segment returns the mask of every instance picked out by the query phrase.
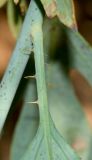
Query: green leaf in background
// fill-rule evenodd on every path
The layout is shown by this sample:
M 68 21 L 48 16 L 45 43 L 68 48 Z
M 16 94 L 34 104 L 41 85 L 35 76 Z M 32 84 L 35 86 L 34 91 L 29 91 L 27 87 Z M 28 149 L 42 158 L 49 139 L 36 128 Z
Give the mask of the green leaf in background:
M 91 137 L 91 132 L 88 124 L 85 117 L 84 113 L 80 104 L 78 101 L 77 97 L 75 95 L 73 87 L 70 80 L 69 79 L 64 72 L 63 72 L 59 63 L 51 63 L 53 64 L 49 64 L 48 71 L 47 70 L 48 88 L 48 94 L 49 100 L 50 112 L 57 129 L 58 129 L 59 132 L 66 140 L 76 151 L 83 160 L 88 160 L 87 158 L 89 154 L 90 143 Z
M 79 33 L 71 31 L 72 30 L 67 29 L 68 39 L 68 46 L 71 54 L 70 55 L 73 60 L 71 66 L 73 68 L 77 69 L 86 79 L 90 84 L 91 86 L 92 84 L 92 48 L 88 43 Z
M 77 32 L 72 31 L 72 30 L 65 27 L 55 18 L 52 20 L 50 20 L 46 18 L 44 22 L 43 28 L 44 32 L 44 47 L 45 55 L 46 53 L 52 57 L 56 54 L 56 58 L 59 55 L 61 59 L 61 64 L 62 62 L 62 58 L 65 59 L 67 59 L 67 55 L 69 59 L 69 69 L 73 68 L 74 69 L 78 70 L 86 79 L 91 85 L 92 83 L 92 48 L 84 38 Z M 62 53 L 63 51 L 62 47 L 64 42 L 64 47 L 65 53 Z M 68 56 L 67 54 L 66 52 L 68 52 Z M 64 56 L 64 57 L 62 56 L 63 54 Z M 65 49 L 66 47 L 66 51 Z
M 31 100 L 32 102 L 35 98 L 36 100 L 36 91 L 35 91 L 36 89 L 35 82 L 31 80 L 32 81 L 28 82 L 27 87 L 25 91 L 24 100 L 23 108 L 19 119 L 18 122 L 17 126 L 14 133 L 11 154 L 11 160 L 20 160 L 23 156 L 25 152 L 29 146 L 35 135 L 37 131 L 38 127 L 39 120 L 38 113 L 38 106 L 34 106 L 32 103 L 31 106 L 26 102 L 29 102 Z
M 14 0 L 8 0 L 7 5 L 7 10 L 8 22 L 12 33 L 15 38 L 17 38 L 20 32 L 22 25 L 23 18 L 20 13 L 18 6 L 19 5 L 15 5 L 13 1 Z
M 92 138 L 90 142 L 89 154 L 87 160 L 91 160 L 92 158 Z
M 92 138 L 91 134 L 92 134 L 84 113 L 83 112 L 82 108 L 76 96 L 75 95 L 74 89 L 68 75 L 65 74 L 63 68 L 61 67 L 62 61 L 63 60 L 59 58 L 59 62 L 55 64 L 55 60 L 51 65 L 49 60 L 49 63 L 48 61 L 47 75 L 46 77 L 48 81 L 48 87 L 49 85 L 48 93 L 50 109 L 51 114 L 55 124 L 60 133 L 67 141 L 70 145 L 74 146 L 74 147 L 78 153 L 84 160 L 88 160 L 88 156 L 90 155 L 89 150 L 90 146 L 90 142 Z M 67 67 L 78 69 L 86 78 L 87 78 L 91 85 L 92 81 L 92 73 L 91 75 L 92 69 L 92 49 L 85 40 L 81 37 L 79 33 L 71 31 L 72 30 L 68 29 L 67 30 L 68 37 L 67 36 L 66 39 L 66 43 L 68 42 L 68 46 L 67 45 L 63 46 L 66 48 L 68 47 L 68 51 L 69 56 L 70 60 L 70 66 Z M 56 53 L 56 55 L 60 54 L 62 55 L 66 55 L 64 58 L 67 58 L 66 50 L 67 49 L 62 50 L 62 45 L 64 38 L 63 32 L 67 29 L 65 27 L 63 30 L 63 26 L 55 19 L 51 20 L 46 19 L 44 25 L 43 29 L 44 29 L 44 47 L 45 54 L 52 55 Z M 53 46 L 52 39 L 56 39 L 54 40 L 54 44 Z M 54 47 L 59 47 L 59 51 L 58 49 Z M 60 44 L 61 48 L 60 48 L 58 44 Z M 60 57 L 63 58 L 62 56 Z
M 75 15 L 74 10 L 74 5 L 72 0 L 41 0 L 42 3 L 46 12 L 46 13 L 49 18 L 54 18 L 52 17 L 58 16 L 59 20 L 67 26 L 74 29 L 75 27 L 75 30 L 77 26 L 76 25 Z
M 22 15 L 26 15 L 25 14 L 28 8 L 27 0 L 20 0 L 19 3 L 20 10 Z
M 55 57 L 54 56 L 57 51 L 57 47 L 58 49 L 60 45 L 61 47 L 63 40 L 63 33 L 62 26 L 60 22 L 57 18 L 57 17 L 54 18 L 50 20 L 46 17 L 45 16 L 43 26 L 43 30 L 44 36 L 43 34 L 44 38 L 44 46 L 45 58 L 45 60 L 47 56 L 47 59 L 49 54 L 51 57 Z
M 0 8 L 8 1 L 6 0 L 0 0 Z

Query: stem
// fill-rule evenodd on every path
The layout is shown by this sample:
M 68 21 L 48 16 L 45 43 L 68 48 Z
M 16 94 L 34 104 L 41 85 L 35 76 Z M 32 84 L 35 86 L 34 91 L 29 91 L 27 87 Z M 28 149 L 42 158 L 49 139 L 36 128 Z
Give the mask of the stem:
M 43 45 L 43 33 L 42 29 L 43 19 L 43 15 L 42 17 L 41 12 L 39 12 L 39 21 L 37 21 L 35 20 L 34 26 L 33 24 L 32 29 L 32 35 L 34 46 L 34 54 L 35 60 L 36 76 L 37 84 L 38 100 L 40 116 L 40 124 L 43 129 L 45 141 L 48 160 L 51 160 L 52 159 L 51 144 L 50 126 L 50 118 L 48 106 L 47 91 L 46 85 L 45 70 L 44 56 Z
M 10 107 L 14 97 L 20 81 L 25 68 L 29 58 L 30 54 L 32 50 L 32 42 L 30 34 L 31 34 L 31 28 L 33 20 L 38 18 L 38 13 L 35 9 L 36 5 L 33 0 L 31 0 L 31 5 L 30 3 L 29 7 L 23 26 L 22 31 L 19 38 L 15 49 L 12 56 L 9 64 L 0 85 L 0 131 L 2 130 L 4 123 L 8 113 Z

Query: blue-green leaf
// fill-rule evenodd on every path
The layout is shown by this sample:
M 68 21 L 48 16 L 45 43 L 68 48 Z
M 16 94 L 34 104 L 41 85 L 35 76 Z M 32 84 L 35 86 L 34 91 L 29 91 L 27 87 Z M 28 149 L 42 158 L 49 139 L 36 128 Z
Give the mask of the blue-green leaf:
M 68 42 L 69 50 L 71 54 L 70 55 L 73 60 L 73 63 L 72 61 L 71 67 L 76 69 L 87 79 L 91 86 L 92 84 L 92 73 L 91 75 L 92 69 L 92 48 L 88 43 L 79 33 L 71 31 L 72 30 L 67 30 L 68 36 L 69 41 Z
M 35 60 L 36 76 L 37 85 L 38 101 L 37 101 L 39 108 L 39 115 L 40 119 L 39 128 L 35 137 L 34 136 L 34 140 L 31 142 L 30 143 L 26 150 L 24 154 L 21 158 L 21 160 L 30 160 L 28 159 L 37 160 L 43 160 L 41 159 L 48 160 L 58 160 L 56 159 L 64 160 L 71 159 L 76 160 L 80 159 L 78 157 L 72 149 L 67 143 L 60 135 L 56 129 L 50 116 L 48 105 L 48 99 L 47 92 L 45 68 L 44 56 L 43 45 L 43 33 L 42 28 L 43 20 L 43 16 L 40 11 L 36 5 L 36 10 L 38 10 L 39 11 L 38 14 L 39 20 L 35 20 L 32 25 L 31 31 L 31 35 L 33 40 L 34 56 Z M 34 2 L 35 4 L 35 1 Z
M 48 88 L 48 93 L 50 109 L 52 117 L 56 126 L 59 131 L 64 137 L 68 142 L 70 145 L 74 146 L 76 150 L 83 159 L 87 160 L 89 155 L 89 150 L 90 146 L 91 136 L 90 128 L 88 124 L 80 103 L 75 95 L 74 89 L 68 75 L 66 76 L 64 72 L 63 67 L 61 67 L 60 63 L 62 60 L 58 59 L 61 61 L 57 63 L 53 62 L 51 65 L 49 60 L 48 64 L 47 75 L 49 90 Z M 71 60 L 70 63 L 69 67 L 74 68 L 75 68 L 81 72 L 88 80 L 91 85 L 92 81 L 92 73 L 91 75 L 92 67 L 92 63 L 91 65 L 92 59 L 92 55 L 91 57 L 92 50 L 91 48 L 85 40 L 81 37 L 79 33 L 74 32 L 69 29 L 68 30 L 68 49 L 69 59 Z M 63 37 L 63 29 L 59 22 L 56 20 L 51 20 L 53 21 L 46 20 L 44 26 L 44 39 L 45 53 L 52 55 L 57 51 L 56 55 L 59 55 L 58 51 L 62 54 L 64 55 L 66 50 L 62 50 L 60 47 L 61 51 L 57 50 L 58 44 L 62 45 L 63 39 L 66 37 Z M 56 39 L 54 41 L 54 46 L 52 43 L 52 39 Z M 67 44 L 66 46 L 63 47 L 67 47 Z
M 75 95 L 74 89 L 69 79 L 61 69 L 61 66 L 57 63 L 52 63 L 54 64 L 49 64 L 48 71 L 47 70 L 48 84 L 48 93 L 50 109 L 51 115 L 56 126 L 56 127 L 60 133 L 73 148 L 74 146 L 74 148 L 79 155 L 81 157 L 85 160 L 87 160 L 87 159 L 89 152 L 90 143 L 91 137 L 91 132 L 84 113 L 80 104 L 76 96 Z
M 33 139 L 37 131 L 38 127 L 39 120 L 38 113 L 38 106 L 34 106 L 32 103 L 31 106 L 28 102 L 31 100 L 32 102 L 35 98 L 36 100 L 36 93 L 35 89 L 36 91 L 35 82 L 33 81 L 29 81 L 31 82 L 28 82 L 25 92 L 24 97 L 24 102 L 22 111 L 19 119 L 14 133 L 12 145 L 11 150 L 11 159 L 14 160 L 20 160 L 21 158 L 24 154 L 27 148 Z

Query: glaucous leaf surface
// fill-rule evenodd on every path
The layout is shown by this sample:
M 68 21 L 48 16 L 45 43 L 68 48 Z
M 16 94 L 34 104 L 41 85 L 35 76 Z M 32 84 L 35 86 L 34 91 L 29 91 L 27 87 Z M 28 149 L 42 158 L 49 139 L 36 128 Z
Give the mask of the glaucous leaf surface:
M 48 82 L 48 94 L 49 100 L 50 112 L 56 127 L 61 135 L 65 138 L 68 143 L 73 147 L 84 160 L 88 160 L 87 159 L 89 152 L 90 143 L 91 135 L 89 127 L 86 121 L 85 116 L 81 107 L 76 97 L 75 97 L 73 88 L 71 83 L 64 73 L 61 70 L 61 68 L 59 64 L 50 64 L 50 65 L 47 72 Z M 26 104 L 27 106 L 26 107 L 28 108 L 24 108 L 24 114 L 22 113 L 15 135 L 12 152 L 12 159 L 16 160 L 20 159 L 21 156 L 25 157 L 25 159 L 30 159 L 33 154 L 33 157 L 37 156 L 35 155 L 38 151 L 37 158 L 42 159 L 40 158 L 46 159 L 46 156 L 44 150 L 46 150 L 45 146 L 42 132 L 44 131 L 40 128 L 40 131 L 38 131 L 34 141 L 32 143 L 33 132 L 35 136 L 35 132 L 37 130 L 37 126 L 35 126 L 34 121 L 36 124 L 38 120 L 36 118 L 36 113 L 31 111 L 36 108 L 31 107 L 34 105 L 32 104 Z M 62 140 L 60 140 L 56 144 L 55 139 L 57 142 L 56 135 L 54 135 L 54 141 L 52 137 L 52 140 L 53 148 L 58 148 L 54 150 L 59 150 L 55 153 L 54 157 L 56 157 L 55 160 L 59 155 L 61 158 L 60 150 L 58 147 L 59 144 L 63 147 L 65 147 L 66 142 L 62 139 L 63 143 L 59 142 Z M 27 96 L 26 99 L 29 102 L 30 98 L 34 92 L 31 86 L 30 91 L 31 89 L 30 97 Z M 52 135 L 54 134 L 53 132 L 57 133 L 56 129 L 54 132 L 52 129 Z M 62 158 L 64 159 L 63 154 L 65 153 L 62 153 Z M 38 149 L 40 145 L 41 145 L 41 149 Z M 65 150 L 65 148 L 62 148 L 62 150 Z M 34 154 L 33 150 L 36 150 Z M 68 156 L 69 154 L 70 156 L 70 150 L 69 152 Z M 34 85 L 33 82 L 31 85 Z M 34 118 L 32 118 L 33 116 L 34 114 Z M 38 144 L 38 148 L 36 148 L 37 146 Z M 31 155 L 31 151 L 32 151 L 32 155 Z
M 22 157 L 29 146 L 29 145 L 33 139 L 37 131 L 38 126 L 39 122 L 38 112 L 38 108 L 37 107 L 39 106 L 35 106 L 32 104 L 27 103 L 31 100 L 32 102 L 36 97 L 36 89 L 34 79 L 32 82 L 32 80 L 28 82 L 25 92 L 24 97 L 24 102 L 22 111 L 19 119 L 14 133 L 12 146 L 11 155 L 11 160 L 20 160 L 21 158 Z
M 62 70 L 60 64 L 56 63 L 57 64 L 53 63 L 54 64 L 49 64 L 48 75 L 47 74 L 48 80 L 48 87 L 49 87 L 48 91 L 49 103 L 51 115 L 54 122 L 59 132 L 66 140 L 77 152 L 81 158 L 82 157 L 85 160 L 87 160 L 90 144 L 91 136 L 91 132 L 88 124 L 86 120 L 85 115 L 79 102 L 76 96 L 75 95 L 73 87 L 70 80 Z
M 55 160 L 59 159 L 62 160 L 66 160 L 71 159 L 76 160 L 80 159 L 78 157 L 67 143 L 68 142 L 70 145 L 74 147 L 80 156 L 81 157 L 85 160 L 87 160 L 88 157 L 91 137 L 91 133 L 84 114 L 79 102 L 78 101 L 74 93 L 74 91 L 70 80 L 68 76 L 64 73 L 63 69 L 60 64 L 61 63 L 50 63 L 46 68 L 46 76 L 48 92 L 49 103 L 46 102 L 46 98 L 44 102 L 42 97 L 46 96 L 46 91 L 44 87 L 45 85 L 44 66 L 42 42 L 42 37 L 43 37 L 41 29 L 41 25 L 42 21 L 40 22 L 40 20 L 38 26 L 36 26 L 36 34 L 34 31 L 32 36 L 34 39 L 35 47 L 35 65 L 38 72 L 37 72 L 38 94 L 39 108 L 41 119 L 37 133 L 34 139 L 29 142 L 27 142 L 27 147 L 24 154 L 22 153 L 25 151 L 22 151 L 21 158 L 21 160 L 30 160 L 28 159 L 37 160 L 51 160 L 51 159 Z M 78 39 L 76 42 L 76 33 L 74 33 L 74 36 L 72 40 L 70 35 L 70 41 L 74 44 L 78 43 L 79 50 L 77 51 L 80 51 L 80 55 L 83 53 L 81 47 L 81 42 L 85 48 L 85 45 L 84 40 L 80 39 L 80 36 L 78 35 Z M 78 53 L 74 54 L 74 50 L 75 51 L 77 46 L 75 44 L 72 53 L 75 59 L 72 64 L 71 66 L 75 66 L 77 69 L 78 65 L 80 70 L 82 66 L 77 63 L 81 64 L 81 62 L 79 62 L 80 56 L 77 57 Z M 49 111 L 45 109 L 48 108 L 47 104 L 49 104 L 50 108 L 51 118 L 46 117 L 47 116 L 44 111 Z M 68 34 L 72 34 L 74 32 L 69 31 L 70 33 Z M 42 92 L 42 87 L 41 82 L 43 85 L 43 90 Z M 66 142 L 63 138 L 63 137 L 68 141 Z M 17 157 L 16 156 L 17 152 L 15 155 L 15 159 Z M 53 123 L 53 121 L 55 123 L 55 127 Z M 59 131 L 61 135 L 58 133 Z M 48 39 L 47 37 L 46 40 Z M 86 68 L 86 63 L 85 66 Z M 43 121 L 42 120 L 43 117 Z M 17 159 L 18 160 L 18 156 Z
M 49 61 L 47 73 L 49 74 L 47 79 L 49 79 L 48 82 L 49 89 L 48 93 L 50 102 L 49 101 L 50 106 L 51 114 L 55 124 L 59 131 L 65 138 L 78 152 L 80 156 L 87 160 L 88 159 L 91 136 L 91 134 L 90 129 L 87 122 L 81 106 L 78 100 L 75 95 L 74 89 L 68 76 L 65 72 L 64 74 L 64 69 L 62 66 L 62 59 L 60 60 L 59 58 L 59 62 L 55 64 L 54 60 L 52 64 L 49 63 L 51 62 Z M 58 51 L 55 47 L 58 47 L 58 44 L 61 43 L 61 47 L 64 39 L 62 32 L 66 30 L 67 30 L 67 34 L 66 41 L 68 43 L 68 47 L 67 45 L 63 46 L 66 48 L 67 46 L 70 62 L 69 67 L 71 68 L 75 68 L 81 72 L 90 83 L 91 85 L 92 81 L 92 76 L 91 72 L 92 70 L 92 66 L 91 61 L 92 63 L 92 58 L 91 53 L 92 55 L 92 50 L 88 43 L 85 41 L 79 33 L 71 31 L 70 29 L 66 29 L 66 27 L 63 31 L 63 26 L 61 26 L 61 31 L 60 28 L 60 22 L 59 24 L 57 20 L 52 20 L 53 22 L 46 20 L 44 26 L 44 43 L 46 48 L 44 49 L 46 55 L 46 52 L 51 55 L 55 54 L 54 52 L 57 50 L 56 55 L 60 54 L 62 55 L 62 54 L 67 56 L 66 52 L 67 50 L 65 49 L 62 50 L 62 46 Z M 53 47 L 52 39 L 55 39 L 55 43 Z M 54 35 L 53 32 L 57 32 Z M 48 38 L 46 33 L 48 33 Z M 52 49 L 50 48 L 54 48 L 54 51 Z M 51 53 L 52 50 L 53 53 Z M 68 42 L 67 40 L 68 37 Z M 63 58 L 62 56 L 60 57 Z M 63 57 L 66 58 L 68 57 Z
M 35 98 L 35 87 L 33 82 L 31 81 L 32 82 L 28 84 L 27 89 L 25 93 L 25 101 L 22 113 L 18 122 L 18 123 L 14 136 L 14 138 L 12 146 L 11 158 L 12 160 L 29 159 L 48 159 L 48 157 L 45 151 L 46 150 L 45 146 L 45 142 L 44 137 L 43 130 L 41 127 L 39 128 L 36 136 L 33 142 L 32 141 L 33 138 L 36 133 L 38 126 L 37 110 L 36 106 L 33 106 L 33 104 L 27 104 L 26 102 L 30 100 L 30 96 L 32 100 Z M 62 158 L 66 160 L 67 156 L 69 158 L 73 157 L 72 158 L 76 159 L 75 153 L 72 150 L 69 146 L 64 140 L 57 132 L 51 120 L 51 134 L 52 134 L 51 138 L 53 154 L 53 159 L 60 159 Z M 64 150 L 64 149 L 68 151 L 66 153 Z M 56 136 L 58 136 L 58 141 L 56 137 Z M 30 91 L 31 89 L 31 93 Z M 62 149 L 62 151 L 60 150 Z M 61 146 L 61 149 L 60 148 Z
M 68 35 L 68 45 L 70 53 L 71 53 L 70 56 L 72 60 L 71 67 L 77 69 L 86 79 L 90 84 L 91 86 L 92 84 L 92 48 L 88 43 L 78 32 L 74 32 L 68 29 L 67 31 Z
M 44 60 L 43 41 L 43 30 L 42 32 L 43 17 L 40 11 L 40 9 L 38 14 L 39 18 L 39 22 L 38 20 L 33 23 L 31 27 L 32 27 L 32 30 L 31 35 L 33 39 L 34 53 L 35 62 L 36 74 L 37 90 L 38 98 L 39 114 L 40 119 L 39 128 L 35 137 L 32 143 L 30 141 L 30 145 L 27 148 L 22 158 L 21 156 L 21 159 L 23 160 L 27 160 L 31 159 L 33 160 L 37 159 L 42 160 L 42 159 L 47 160 L 55 159 L 54 160 L 58 159 L 56 158 L 65 160 L 70 159 L 78 160 L 79 158 L 67 143 L 60 135 L 55 127 L 54 128 L 53 122 L 50 116 L 49 111 L 48 105 L 47 90 L 45 75 L 45 64 Z
M 22 159 L 25 160 L 31 159 L 34 160 L 48 160 L 46 159 L 50 160 L 48 159 L 58 160 L 56 159 L 61 160 L 65 160 L 70 159 L 79 160 L 79 158 L 77 156 L 65 141 L 58 133 L 55 128 L 52 121 L 51 122 L 51 143 L 52 149 L 51 147 L 52 154 L 52 158 L 49 158 L 49 157 L 46 152 L 46 148 L 45 139 L 42 128 L 41 129 L 41 125 L 39 128 L 36 136 L 34 140 L 27 150 L 26 154 L 24 155 Z

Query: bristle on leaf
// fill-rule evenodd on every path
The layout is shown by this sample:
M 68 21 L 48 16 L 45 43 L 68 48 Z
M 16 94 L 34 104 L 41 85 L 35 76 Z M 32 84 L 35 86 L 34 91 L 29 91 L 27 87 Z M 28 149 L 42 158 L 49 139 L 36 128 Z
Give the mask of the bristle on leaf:
M 26 102 L 29 104 L 37 104 L 38 106 L 38 99 L 37 101 L 31 102 Z
M 28 79 L 32 79 L 30 78 L 34 79 L 37 77 L 34 75 L 32 76 L 26 76 L 23 78 Z

